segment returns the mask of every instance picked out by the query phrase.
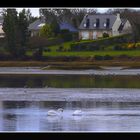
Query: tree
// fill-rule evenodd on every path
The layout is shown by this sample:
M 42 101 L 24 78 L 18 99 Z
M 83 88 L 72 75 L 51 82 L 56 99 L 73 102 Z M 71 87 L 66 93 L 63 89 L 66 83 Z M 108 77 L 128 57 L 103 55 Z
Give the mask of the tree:
M 5 32 L 5 36 L 7 41 L 7 48 L 8 50 L 12 55 L 16 57 L 18 55 L 17 48 L 18 50 L 17 46 L 17 42 L 18 30 L 18 20 L 17 13 L 16 9 L 7 9 L 3 11 L 4 22 L 3 23 L 3 31 Z
M 18 21 L 18 25 L 19 37 L 19 41 L 21 42 L 19 42 L 21 46 L 19 50 L 19 54 L 24 55 L 25 55 L 26 51 L 27 44 L 29 35 L 28 28 L 29 24 L 27 14 L 26 16 L 26 12 L 24 8 L 19 14 Z
M 49 38 L 53 36 L 53 34 L 51 26 L 49 24 L 45 24 L 40 30 L 39 34 L 40 36 Z
M 50 27 L 52 30 L 52 31 L 56 37 L 60 32 L 60 27 L 58 22 L 56 22 L 58 21 L 54 19 L 52 22 L 52 25 L 51 23 Z
M 21 57 L 25 55 L 27 40 L 28 42 L 28 24 L 26 15 L 26 11 L 24 9 L 19 13 L 19 17 L 16 10 L 17 9 L 7 9 L 3 11 L 4 22 L 3 23 L 3 30 L 5 33 L 7 44 L 7 48 L 10 53 L 15 57 Z
M 79 26 L 82 20 L 86 13 L 87 14 L 94 14 L 98 11 L 96 9 L 92 8 L 81 8 L 67 9 L 63 9 L 52 8 L 48 9 L 40 9 L 40 15 L 45 17 L 46 18 L 46 22 L 51 22 L 51 24 L 54 19 L 58 21 L 59 22 L 66 21 L 72 24 L 76 27 L 80 27 Z

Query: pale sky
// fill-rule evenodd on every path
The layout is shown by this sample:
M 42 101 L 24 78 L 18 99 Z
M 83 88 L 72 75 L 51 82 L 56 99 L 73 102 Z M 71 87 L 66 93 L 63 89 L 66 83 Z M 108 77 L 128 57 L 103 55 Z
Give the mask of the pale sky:
M 38 16 L 39 18 L 39 8 L 25 8 L 26 9 L 30 9 L 32 14 L 32 16 Z M 98 11 L 102 13 L 108 10 L 109 9 L 111 8 L 96 8 Z M 17 8 L 16 7 L 17 11 L 20 11 L 24 8 Z M 129 8 L 132 9 L 140 10 L 140 8 Z M 121 8 L 117 7 L 120 9 L 123 9 L 128 7 Z M 44 6 L 43 8 L 45 8 Z M 111 9 L 113 9 L 112 7 Z M 86 8 L 86 7 L 85 6 L 85 8 Z M 87 6 L 87 8 L 88 8 L 88 7 Z

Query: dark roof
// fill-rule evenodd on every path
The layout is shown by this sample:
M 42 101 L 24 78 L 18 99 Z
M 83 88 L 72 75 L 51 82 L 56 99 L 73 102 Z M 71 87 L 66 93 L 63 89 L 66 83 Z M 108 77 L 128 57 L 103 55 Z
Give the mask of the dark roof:
M 117 17 L 116 15 L 108 14 L 97 14 L 93 15 L 88 15 L 84 17 L 79 27 L 79 29 L 86 29 L 86 27 L 84 27 L 85 22 L 86 24 L 86 19 L 89 19 L 90 23 L 88 29 L 97 29 L 97 27 L 94 27 L 93 24 L 96 23 L 96 19 L 99 19 L 100 23 L 98 30 L 99 29 L 106 29 L 106 27 L 104 27 L 104 23 L 106 23 L 106 19 L 109 19 L 110 21 L 110 23 L 108 29 L 111 29 Z
M 40 30 L 42 26 L 40 26 L 38 25 L 45 24 L 45 20 L 43 19 L 37 19 L 37 20 L 30 24 L 28 28 L 30 30 Z M 61 30 L 66 29 L 67 29 L 71 32 L 78 32 L 78 30 L 73 26 L 69 23 L 67 22 L 60 22 L 59 25 Z
M 67 29 L 71 32 L 78 32 L 78 30 L 73 26 L 69 23 L 67 22 L 63 22 L 59 23 L 59 25 L 61 30 L 66 29 Z
M 42 26 L 39 25 L 44 24 L 45 24 L 45 20 L 43 19 L 37 19 L 37 20 L 30 24 L 28 28 L 30 30 L 40 30 Z

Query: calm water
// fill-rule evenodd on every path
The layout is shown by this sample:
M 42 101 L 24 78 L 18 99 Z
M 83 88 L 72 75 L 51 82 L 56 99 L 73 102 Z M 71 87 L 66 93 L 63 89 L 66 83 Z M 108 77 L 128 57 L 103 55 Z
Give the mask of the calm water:
M 0 75 L 0 87 L 10 87 L 14 88 L 18 87 L 41 88 L 47 87 L 58 88 L 140 88 L 140 76 L 138 75 L 113 75 L 115 76 L 109 75 L 104 75 L 106 76 L 100 75 L 102 76 L 97 75 L 93 76 L 94 75 L 20 75 L 22 74 L 18 75 L 13 74 L 11 75 Z
M 2 97 L 3 94 L 7 94 L 3 90 L 8 88 L 7 93 L 11 90 L 18 88 L 17 92 L 21 89 L 21 93 L 24 93 L 24 89 L 45 89 L 46 87 L 46 94 L 53 94 L 53 92 L 51 93 L 48 88 L 55 88 L 55 95 L 58 88 L 59 88 L 58 94 L 65 91 L 65 89 L 72 88 L 72 92 L 76 93 L 80 95 L 84 94 L 83 98 L 87 92 L 80 90 L 77 92 L 77 88 L 84 89 L 82 90 L 89 88 L 90 93 L 87 95 L 95 94 L 96 98 L 105 99 L 111 98 L 115 98 L 119 99 L 127 97 L 127 91 L 128 89 L 129 96 L 128 101 L 122 99 L 122 102 L 116 102 L 116 100 L 111 101 L 107 100 L 103 102 L 85 100 L 79 101 L 4 101 L 0 100 L 0 131 L 140 131 L 140 102 L 132 102 L 133 98 L 137 99 L 137 94 L 140 94 L 140 75 L 101 75 L 61 75 L 63 74 L 55 75 L 29 75 L 1 74 L 0 77 L 0 96 Z M 61 116 L 51 117 L 47 117 L 47 111 L 51 109 L 57 109 L 62 108 L 65 110 Z M 72 116 L 73 111 L 80 108 L 83 112 L 83 116 Z M 125 88 L 125 93 L 122 89 L 117 95 L 118 92 L 114 92 L 115 88 Z M 96 90 L 96 95 L 92 89 L 93 88 L 100 88 L 100 90 Z M 108 88 L 111 90 L 102 90 L 102 88 Z M 132 89 L 137 89 L 134 95 Z M 40 92 L 38 96 L 45 94 Z M 24 94 L 30 94 L 32 91 L 26 93 Z M 20 93 L 16 95 L 22 97 Z M 70 94 L 71 92 L 67 92 L 66 94 Z M 132 98 L 129 97 L 132 95 Z
M 103 103 L 84 101 L 86 102 L 12 102 L 14 101 L 10 102 L 4 101 L 6 102 L 0 102 L 0 130 L 3 131 L 139 131 L 140 129 L 140 103 Z M 65 108 L 64 109 L 64 113 L 60 116 L 52 117 L 48 117 L 46 112 L 50 109 L 56 109 L 59 107 L 57 106 Z M 76 109 L 82 109 L 83 113 L 83 116 L 72 116 L 72 112 Z

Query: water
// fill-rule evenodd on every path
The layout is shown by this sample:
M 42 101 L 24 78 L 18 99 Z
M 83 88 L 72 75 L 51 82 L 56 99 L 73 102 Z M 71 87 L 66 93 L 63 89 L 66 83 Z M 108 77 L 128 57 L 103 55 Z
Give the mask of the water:
M 71 71 L 57 71 L 55 70 L 43 71 L 38 68 L 0 68 L 0 131 L 33 131 L 37 132 L 44 131 L 90 131 L 94 132 L 111 131 L 140 131 L 140 75 L 139 77 L 140 70 L 122 70 L 119 68 L 115 69 L 113 68 L 109 69 L 101 70 Z M 51 109 L 57 110 L 59 108 L 63 108 L 64 112 L 59 116 L 52 117 L 47 116 L 47 111 Z M 83 111 L 83 116 L 73 116 L 72 113 L 78 109 Z
M 101 102 L 103 103 L 97 102 L 91 102 L 87 101 L 83 102 L 19 102 L 15 101 L 8 102 L 10 101 L 3 101 L 5 102 L 0 102 L 1 107 L 0 112 L 0 131 L 55 131 L 139 131 L 140 125 L 140 103 L 120 103 L 122 102 L 117 103 Z M 62 115 L 63 116 L 59 116 L 51 117 L 47 116 L 47 111 L 51 109 L 56 109 L 59 107 L 63 107 L 64 111 Z M 80 109 L 84 112 L 82 116 L 72 116 L 72 112 L 76 109 Z
M 44 75 L 32 75 L 18 74 L 20 75 L 12 74 L 5 74 L 7 75 L 0 74 L 0 87 L 10 87 L 14 88 L 18 87 L 35 88 L 44 88 L 48 87 L 55 88 L 140 88 L 140 76 L 138 75 L 96 75 L 64 75 L 60 74 L 56 75 L 48 75 L 50 74 Z

